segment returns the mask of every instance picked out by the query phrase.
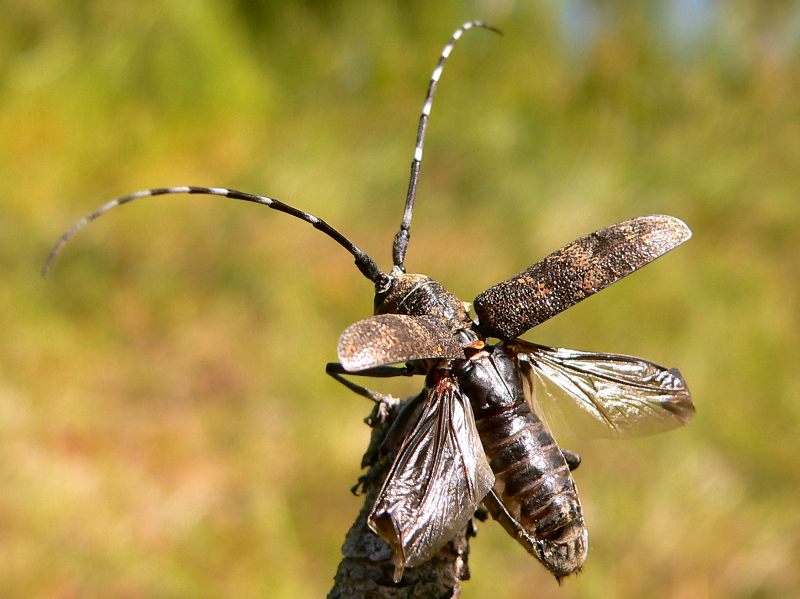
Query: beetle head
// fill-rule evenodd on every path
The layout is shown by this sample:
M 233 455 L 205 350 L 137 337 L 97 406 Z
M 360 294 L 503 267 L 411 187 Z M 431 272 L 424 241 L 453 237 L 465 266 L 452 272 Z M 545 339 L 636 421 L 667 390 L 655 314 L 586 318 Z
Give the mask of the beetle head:
M 401 273 L 395 271 L 387 285 L 377 288 L 374 303 L 374 314 L 397 314 L 413 316 L 431 316 L 439 318 L 448 322 L 453 330 L 463 328 L 471 323 L 468 313 L 469 305 L 450 293 L 440 284 L 426 275 Z

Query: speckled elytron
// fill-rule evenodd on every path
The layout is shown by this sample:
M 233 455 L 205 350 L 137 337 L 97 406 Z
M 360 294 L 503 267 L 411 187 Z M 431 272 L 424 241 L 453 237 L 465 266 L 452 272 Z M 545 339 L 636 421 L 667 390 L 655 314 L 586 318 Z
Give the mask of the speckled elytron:
M 185 186 L 145 190 L 112 200 L 79 221 L 57 241 L 45 265 L 45 273 L 66 242 L 85 225 L 116 206 L 149 196 L 181 193 L 215 195 L 262 204 L 310 223 L 350 252 L 361 273 L 375 284 L 375 315 L 349 326 L 339 338 L 337 363 L 328 364 L 327 373 L 361 395 L 380 402 L 385 396 L 347 380 L 343 375 L 390 376 L 425 375 L 425 390 L 415 400 L 412 431 L 402 440 L 368 519 L 370 527 L 394 549 L 394 579 L 399 582 L 405 569 L 425 562 L 467 524 L 481 502 L 506 530 L 559 579 L 581 569 L 587 553 L 588 537 L 572 473 L 581 458 L 559 447 L 533 407 L 552 398 L 557 408 L 577 407 L 576 418 L 587 420 L 597 434 L 621 438 L 663 431 L 687 423 L 695 413 L 690 394 L 679 372 L 633 357 L 549 348 L 516 339 L 522 333 L 622 278 L 686 241 L 691 233 L 684 223 L 670 216 L 641 216 L 600 230 L 563 247 L 517 275 L 481 293 L 474 301 L 476 318 L 470 316 L 469 306 L 424 274 L 406 274 L 404 264 L 428 118 L 445 61 L 462 33 L 474 27 L 491 28 L 475 20 L 459 27 L 444 49 L 430 81 L 419 125 L 403 219 L 393 245 L 393 268 L 388 274 L 380 270 L 375 261 L 334 228 L 314 216 L 275 199 L 228 189 Z

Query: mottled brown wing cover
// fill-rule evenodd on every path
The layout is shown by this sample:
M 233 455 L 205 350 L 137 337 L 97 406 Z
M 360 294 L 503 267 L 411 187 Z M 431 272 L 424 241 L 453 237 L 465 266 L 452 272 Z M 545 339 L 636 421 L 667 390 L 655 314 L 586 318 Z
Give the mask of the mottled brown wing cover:
M 690 392 L 681 374 L 677 369 L 664 367 L 644 359 L 623 355 L 588 352 L 552 348 L 515 340 L 507 344 L 516 357 L 526 396 L 538 412 L 546 415 L 549 423 L 565 431 L 572 431 L 574 435 L 604 438 L 631 438 L 663 432 L 686 424 L 695 416 L 695 409 Z
M 456 359 L 464 357 L 463 350 L 446 323 L 434 317 L 382 314 L 356 322 L 345 330 L 340 337 L 337 350 L 340 362 L 346 370 L 353 372 L 384 365 L 423 359 L 436 358 Z
M 441 378 L 428 392 L 419 420 L 400 448 L 368 519 L 368 525 L 394 549 L 395 581 L 399 581 L 406 566 L 413 567 L 426 561 L 461 530 L 473 515 L 478 505 L 494 484 L 494 477 L 483 449 L 468 399 L 460 392 L 457 382 L 449 372 L 441 371 Z
M 661 215 L 639 217 L 612 225 L 577 240 L 554 252 L 515 276 L 484 291 L 474 300 L 474 307 L 479 319 L 479 328 L 484 335 L 504 339 L 512 339 L 635 271 L 689 239 L 692 231 L 678 218 Z

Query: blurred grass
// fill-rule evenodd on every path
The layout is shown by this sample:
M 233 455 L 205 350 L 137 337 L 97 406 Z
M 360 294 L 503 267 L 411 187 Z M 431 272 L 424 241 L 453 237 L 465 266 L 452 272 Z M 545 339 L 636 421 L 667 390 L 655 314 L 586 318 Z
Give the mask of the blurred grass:
M 696 396 L 699 416 L 688 428 L 656 438 L 622 443 L 576 442 L 585 464 L 576 472 L 593 541 L 585 572 L 560 587 L 493 522 L 483 525 L 474 545 L 465 597 L 785 597 L 800 594 L 800 459 L 798 229 L 800 222 L 800 10 L 796 3 L 657 2 L 635 10 L 621 2 L 378 3 L 99 3 L 7 0 L 0 26 L 0 326 L 0 556 L 0 595 L 10 597 L 318 597 L 330 588 L 342 540 L 361 502 L 349 494 L 369 432 L 361 421 L 369 406 L 323 375 L 341 329 L 370 312 L 371 290 L 344 253 L 304 224 L 268 210 L 196 197 L 144 202 L 111 215 L 73 241 L 45 283 L 36 274 L 49 246 L 66 226 L 105 198 L 146 187 L 177 184 L 222 185 L 273 195 L 326 218 L 385 265 L 400 213 L 418 113 L 434 61 L 451 30 L 466 18 L 482 18 L 503 29 L 504 38 L 477 31 L 464 38 L 448 64 L 433 111 L 408 266 L 436 277 L 466 300 L 572 238 L 633 215 L 662 212 L 686 219 L 696 237 L 679 251 L 526 335 L 545 344 L 638 355 L 682 368 Z M 415 386 L 386 385 L 400 395 Z

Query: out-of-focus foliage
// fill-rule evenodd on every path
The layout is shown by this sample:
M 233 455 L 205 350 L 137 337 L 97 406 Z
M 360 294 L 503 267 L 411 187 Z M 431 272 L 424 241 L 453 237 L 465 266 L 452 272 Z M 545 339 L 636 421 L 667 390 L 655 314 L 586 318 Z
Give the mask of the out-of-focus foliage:
M 666 212 L 686 219 L 696 237 L 678 251 L 527 335 L 544 344 L 638 355 L 681 368 L 697 397 L 698 417 L 688 428 L 659 437 L 620 443 L 571 442 L 585 460 L 576 475 L 592 536 L 585 572 L 560 586 L 493 522 L 484 524 L 474 544 L 465 597 L 786 597 L 800 594 L 800 374 L 800 288 L 800 6 L 791 2 L 756 3 L 680 0 L 645 3 L 478 0 L 471 2 L 97 2 L 5 0 L 0 21 L 0 431 L 0 595 L 10 597 L 319 597 L 330 587 L 343 537 L 361 502 L 349 494 L 369 432 L 361 420 L 370 407 L 323 374 L 341 329 L 370 312 L 372 290 L 343 251 L 305 224 L 268 210 L 213 198 L 162 198 L 120 210 L 90 227 L 69 246 L 46 283 L 36 273 L 51 243 L 66 226 L 107 197 L 146 187 L 175 184 L 225 185 L 272 195 L 321 215 L 385 264 L 400 215 L 418 113 L 433 64 L 450 31 L 467 18 L 484 18 L 506 33 L 471 32 L 459 45 L 445 71 L 431 122 L 408 266 L 436 277 L 466 300 L 580 234 L 635 215 Z M 407 382 L 379 386 L 400 395 L 422 383 Z

